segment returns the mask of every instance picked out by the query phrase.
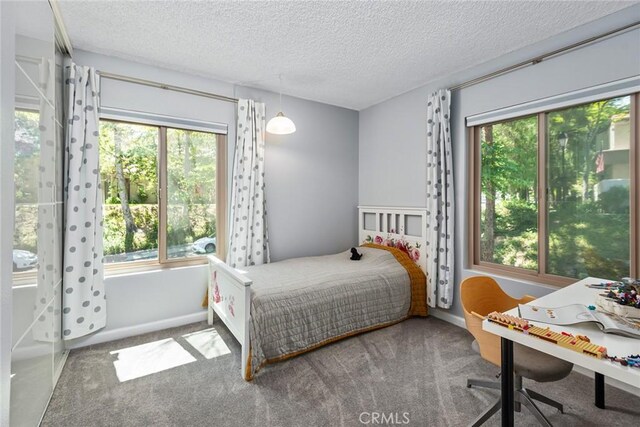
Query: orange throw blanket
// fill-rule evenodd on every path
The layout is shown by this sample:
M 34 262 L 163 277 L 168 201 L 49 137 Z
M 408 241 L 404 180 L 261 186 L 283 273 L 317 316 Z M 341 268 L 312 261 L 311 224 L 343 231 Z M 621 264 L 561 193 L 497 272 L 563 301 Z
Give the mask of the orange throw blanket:
M 428 311 L 426 300 L 426 276 L 420 268 L 410 257 L 407 253 L 397 248 L 384 246 L 375 244 L 365 244 L 361 246 L 384 250 L 392 253 L 396 259 L 405 269 L 409 275 L 411 290 L 411 303 L 408 316 L 416 316 L 427 317 Z

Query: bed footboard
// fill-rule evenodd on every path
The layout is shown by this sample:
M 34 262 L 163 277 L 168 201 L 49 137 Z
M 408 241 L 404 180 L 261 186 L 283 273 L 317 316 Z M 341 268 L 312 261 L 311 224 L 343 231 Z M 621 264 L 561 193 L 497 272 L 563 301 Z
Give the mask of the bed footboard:
M 222 320 L 238 341 L 242 348 L 242 369 L 241 374 L 244 379 L 250 378 L 247 368 L 250 348 L 250 341 L 249 336 L 251 280 L 246 277 L 241 271 L 232 268 L 211 254 L 208 258 L 209 269 L 208 290 L 209 301 L 208 306 L 208 323 L 212 325 L 214 318 L 214 312 Z

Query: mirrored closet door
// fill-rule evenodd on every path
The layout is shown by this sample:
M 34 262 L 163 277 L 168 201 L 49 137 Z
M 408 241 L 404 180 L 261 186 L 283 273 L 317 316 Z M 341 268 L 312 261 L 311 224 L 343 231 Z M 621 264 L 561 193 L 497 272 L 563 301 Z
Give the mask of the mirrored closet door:
M 47 0 L 15 2 L 15 137 L 14 170 L 15 206 L 13 248 L 13 309 L 10 414 L 11 426 L 38 425 L 51 395 L 65 356 L 61 333 L 62 230 L 63 198 L 62 188 L 63 162 L 62 88 L 63 56 L 56 48 L 54 16 Z

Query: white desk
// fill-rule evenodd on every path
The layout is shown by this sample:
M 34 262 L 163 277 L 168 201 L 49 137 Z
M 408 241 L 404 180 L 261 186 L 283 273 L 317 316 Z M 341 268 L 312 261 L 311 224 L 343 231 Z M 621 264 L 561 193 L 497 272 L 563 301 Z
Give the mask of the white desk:
M 600 359 L 580 353 L 523 333 L 512 330 L 485 320 L 483 324 L 483 329 L 502 338 L 502 426 L 513 426 L 513 342 L 532 348 L 596 372 L 596 406 L 604 409 L 604 375 L 637 388 L 640 394 L 640 369 L 623 366 L 605 359 Z M 546 325 L 539 322 L 532 322 L 537 325 L 546 326 L 557 332 L 565 331 L 574 335 L 580 334 L 588 336 L 592 343 L 606 347 L 609 355 L 621 357 L 640 353 L 640 339 L 629 338 L 616 335 L 603 333 L 595 324 L 587 323 L 565 326 Z M 607 280 L 595 278 L 588 278 L 537 299 L 530 304 L 545 307 L 558 307 L 576 303 L 588 305 L 595 304 L 596 296 L 605 290 L 587 288 L 585 284 L 607 282 Z M 505 312 L 508 314 L 518 316 L 518 308 Z

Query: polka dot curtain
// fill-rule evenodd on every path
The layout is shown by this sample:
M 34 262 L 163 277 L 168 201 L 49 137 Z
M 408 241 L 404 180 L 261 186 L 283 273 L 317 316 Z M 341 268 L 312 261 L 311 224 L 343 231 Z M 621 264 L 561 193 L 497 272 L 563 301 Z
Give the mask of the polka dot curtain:
M 427 245 L 427 302 L 429 306 L 449 309 L 453 301 L 454 273 L 454 192 L 450 124 L 450 91 L 441 89 L 429 96 L 427 104 Z
M 265 105 L 252 100 L 240 99 L 238 103 L 237 136 L 234 159 L 232 183 L 231 205 L 230 243 L 226 263 L 233 267 L 241 267 L 251 265 L 258 265 L 269 262 L 269 251 L 267 227 L 264 172 L 265 138 Z
M 106 325 L 106 301 L 103 278 L 103 249 L 102 198 L 99 169 L 99 127 L 98 117 L 99 95 L 99 79 L 94 69 L 71 64 L 66 82 L 68 101 L 67 107 L 65 143 L 65 229 L 63 277 L 63 338 L 67 340 L 76 338 L 92 333 Z

